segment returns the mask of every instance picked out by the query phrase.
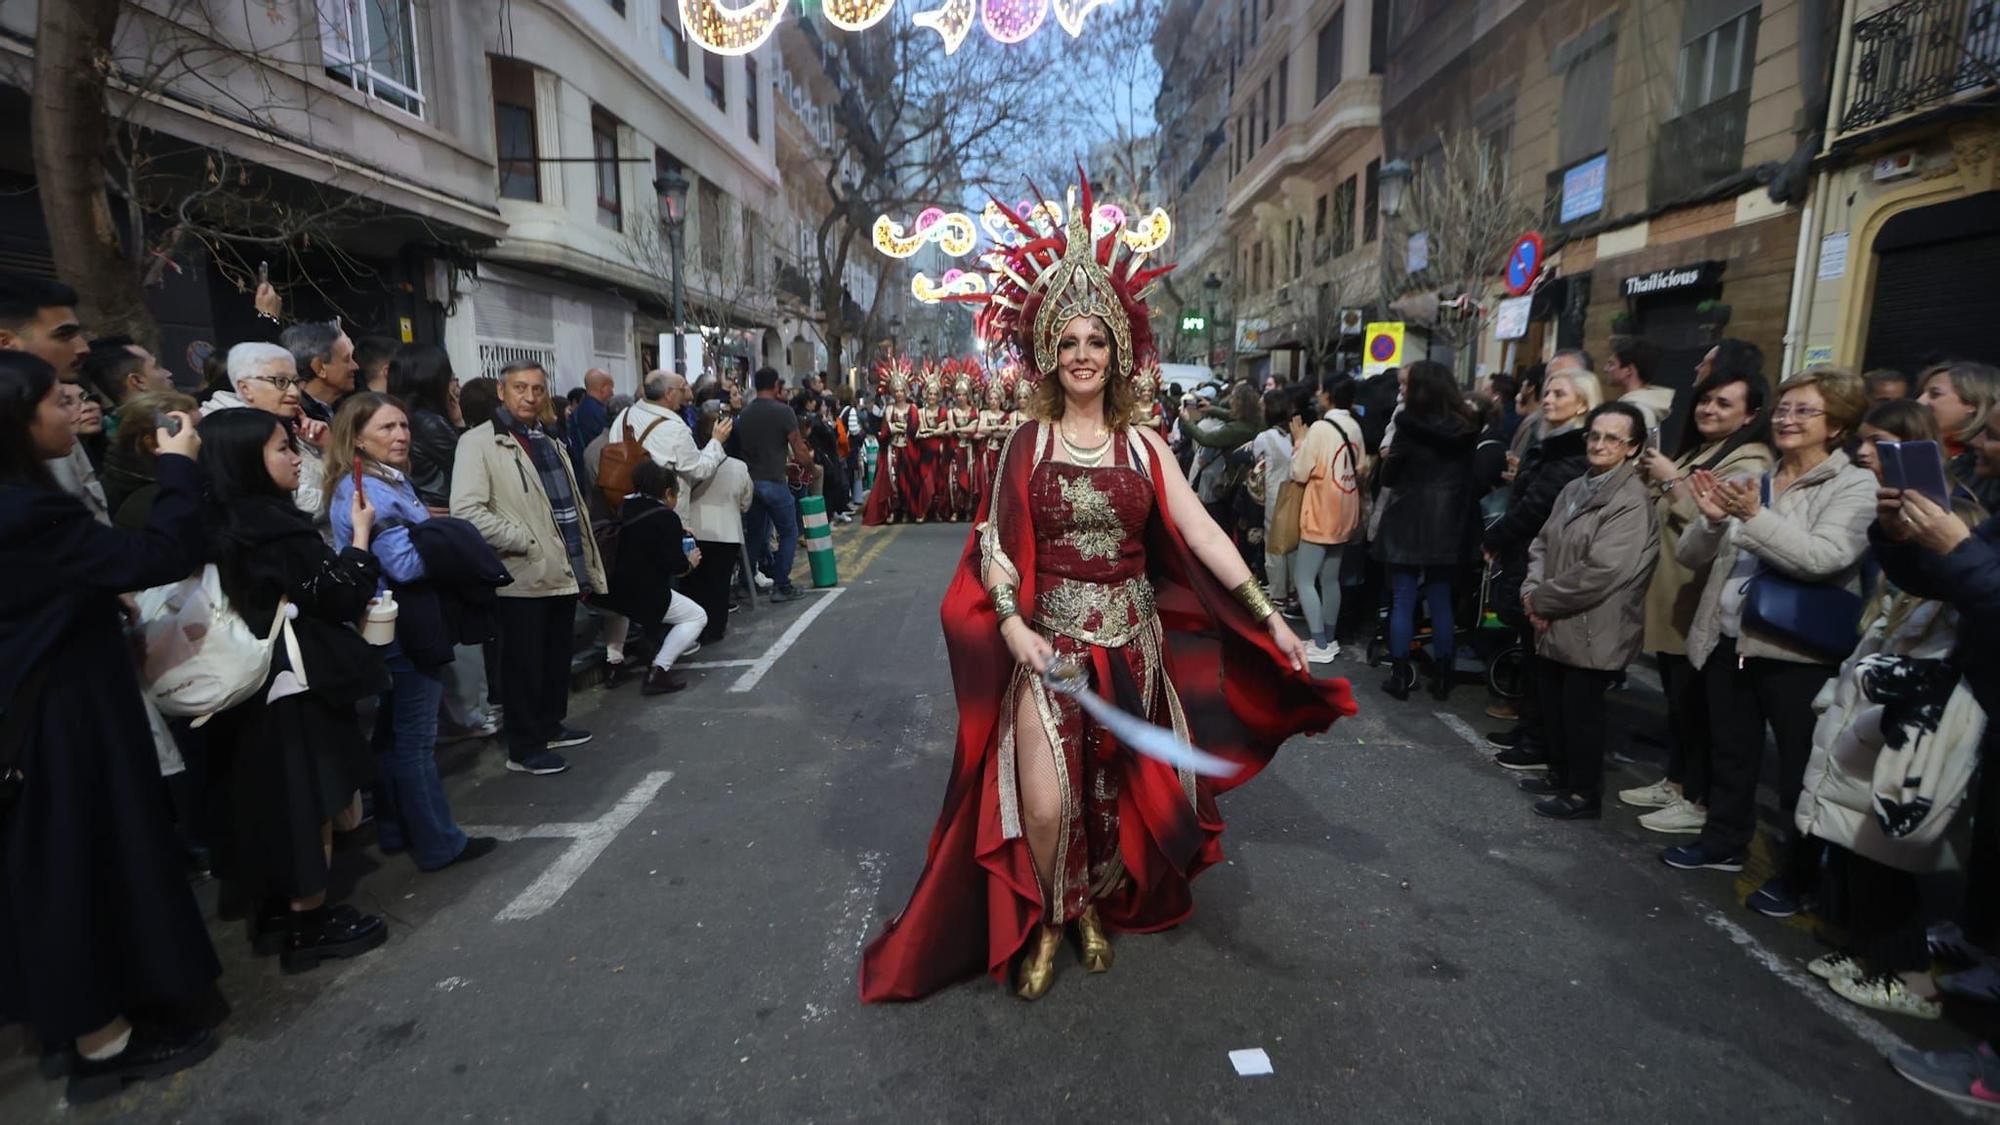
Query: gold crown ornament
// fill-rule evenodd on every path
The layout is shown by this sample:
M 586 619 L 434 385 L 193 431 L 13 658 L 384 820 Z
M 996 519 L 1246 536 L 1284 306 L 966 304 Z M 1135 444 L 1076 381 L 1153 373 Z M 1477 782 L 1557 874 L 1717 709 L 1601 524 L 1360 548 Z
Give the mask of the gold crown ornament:
M 876 364 L 876 377 L 878 393 L 894 396 L 907 394 L 911 388 L 912 374 L 911 362 L 905 357 L 894 356 Z
M 1063 330 L 1077 317 L 1099 317 L 1113 339 L 1116 351 L 1113 378 L 1130 379 L 1141 364 L 1155 358 L 1155 344 L 1146 301 L 1154 282 L 1173 268 L 1143 269 L 1144 253 L 1123 253 L 1122 225 L 1112 225 L 1100 238 L 1092 238 L 1092 217 L 1096 212 L 1088 178 L 1079 167 L 1079 184 L 1067 200 L 1067 225 L 1046 233 L 1031 220 L 1044 206 L 1036 205 L 1026 216 L 995 200 L 1000 213 L 1023 236 L 1020 244 L 1004 247 L 993 264 L 994 278 L 991 293 L 947 298 L 985 306 L 978 318 L 978 330 L 988 339 L 1012 343 L 1028 361 L 1024 375 L 1034 381 L 1056 371 L 1058 346 Z

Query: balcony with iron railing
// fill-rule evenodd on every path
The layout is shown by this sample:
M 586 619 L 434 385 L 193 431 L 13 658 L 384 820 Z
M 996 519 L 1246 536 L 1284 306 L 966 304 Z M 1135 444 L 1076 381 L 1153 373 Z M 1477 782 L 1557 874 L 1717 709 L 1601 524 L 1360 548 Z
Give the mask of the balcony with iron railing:
M 1750 91 L 1747 87 L 1660 124 L 1653 148 L 1649 182 L 1648 203 L 1657 207 L 1692 197 L 1742 169 Z
M 1947 106 L 1980 91 L 2000 87 L 2000 0 L 1900 0 L 1854 20 L 1845 95 L 1839 109 L 1837 135 L 1865 131 L 1904 116 Z

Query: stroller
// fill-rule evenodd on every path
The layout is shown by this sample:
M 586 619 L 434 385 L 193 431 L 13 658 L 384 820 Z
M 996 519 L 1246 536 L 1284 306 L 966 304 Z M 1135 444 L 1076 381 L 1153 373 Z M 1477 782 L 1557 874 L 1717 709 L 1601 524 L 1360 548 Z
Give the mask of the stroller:
M 1460 583 L 1454 593 L 1454 648 L 1460 664 L 1465 653 L 1472 653 L 1479 663 L 1489 690 L 1502 699 L 1515 700 L 1521 698 L 1522 647 L 1515 629 L 1501 621 L 1494 607 L 1498 571 L 1492 564 L 1483 562 L 1476 582 Z M 1408 656 L 1424 676 L 1435 669 L 1434 630 L 1420 600 L 1420 616 Z M 1382 667 L 1390 661 L 1388 630 L 1389 607 L 1386 603 L 1379 608 L 1377 626 L 1368 643 L 1365 659 L 1369 667 Z M 1488 527 L 1499 517 L 1490 515 L 1482 521 Z

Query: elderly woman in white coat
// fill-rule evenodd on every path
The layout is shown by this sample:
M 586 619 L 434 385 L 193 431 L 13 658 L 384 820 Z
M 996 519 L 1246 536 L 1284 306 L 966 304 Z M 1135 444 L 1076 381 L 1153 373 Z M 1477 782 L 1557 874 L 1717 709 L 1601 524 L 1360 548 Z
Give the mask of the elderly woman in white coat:
M 1645 596 L 1659 553 L 1659 533 L 1651 498 L 1635 461 L 1644 450 L 1648 430 L 1646 414 L 1628 402 L 1614 402 L 1597 407 L 1585 418 L 1586 472 L 1563 487 L 1544 526 L 1531 545 L 1521 602 L 1535 633 L 1548 740 L 1548 771 L 1519 781 L 1522 790 L 1541 797 L 1533 811 L 1552 820 L 1597 819 L 1601 816 L 1605 730 L 1605 693 L 1640 651 L 1644 634 Z
M 1675 869 L 1740 871 L 1755 831 L 1755 797 L 1767 728 L 1777 745 L 1779 803 L 1788 820 L 1795 807 L 1812 741 L 1812 701 L 1852 647 L 1830 652 L 1797 628 L 1775 620 L 1757 621 L 1755 584 L 1763 573 L 1804 588 L 1816 619 L 1796 625 L 1849 627 L 1859 634 L 1861 563 L 1874 513 L 1875 477 L 1851 462 L 1842 447 L 1865 413 L 1867 403 L 1861 378 L 1845 370 L 1816 367 L 1786 379 L 1771 415 L 1777 466 L 1765 477 L 1722 480 L 1708 472 L 1693 473 L 1688 482 L 1702 517 L 1684 528 L 1675 552 L 1683 566 L 1710 569 L 1687 639 L 1687 654 L 1707 685 L 1712 739 L 1708 818 L 1695 843 L 1664 850 L 1661 860 Z M 1817 872 L 1816 850 L 1794 837 L 1781 855 L 1775 874 L 1745 904 L 1768 917 L 1795 915 Z M 1846 623 L 1826 618 L 1826 614 L 1852 614 Z
M 725 635 L 729 605 L 729 585 L 744 543 L 743 514 L 749 509 L 755 491 L 746 464 L 738 458 L 725 457 L 711 476 L 696 483 L 681 509 L 685 534 L 694 538 L 701 553 L 701 564 L 681 579 L 676 589 L 702 607 L 709 621 L 698 639 L 703 643 L 718 641 Z M 706 448 L 718 423 L 718 414 L 703 407 L 694 431 L 697 448 Z

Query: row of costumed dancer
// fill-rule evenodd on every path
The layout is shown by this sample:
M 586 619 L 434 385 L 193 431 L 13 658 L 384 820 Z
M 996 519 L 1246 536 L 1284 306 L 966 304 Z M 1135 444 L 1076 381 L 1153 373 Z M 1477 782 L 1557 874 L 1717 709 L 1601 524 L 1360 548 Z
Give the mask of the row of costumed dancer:
M 899 355 L 878 363 L 875 370 L 881 419 L 877 469 L 863 516 L 864 525 L 960 521 L 972 519 L 997 471 L 1006 441 L 1026 417 L 1018 401 L 1017 363 L 1010 362 L 989 373 L 976 358 L 925 359 L 920 366 Z M 1138 400 L 1164 438 L 1171 422 L 1158 400 L 1159 370 L 1149 363 L 1134 375 Z

